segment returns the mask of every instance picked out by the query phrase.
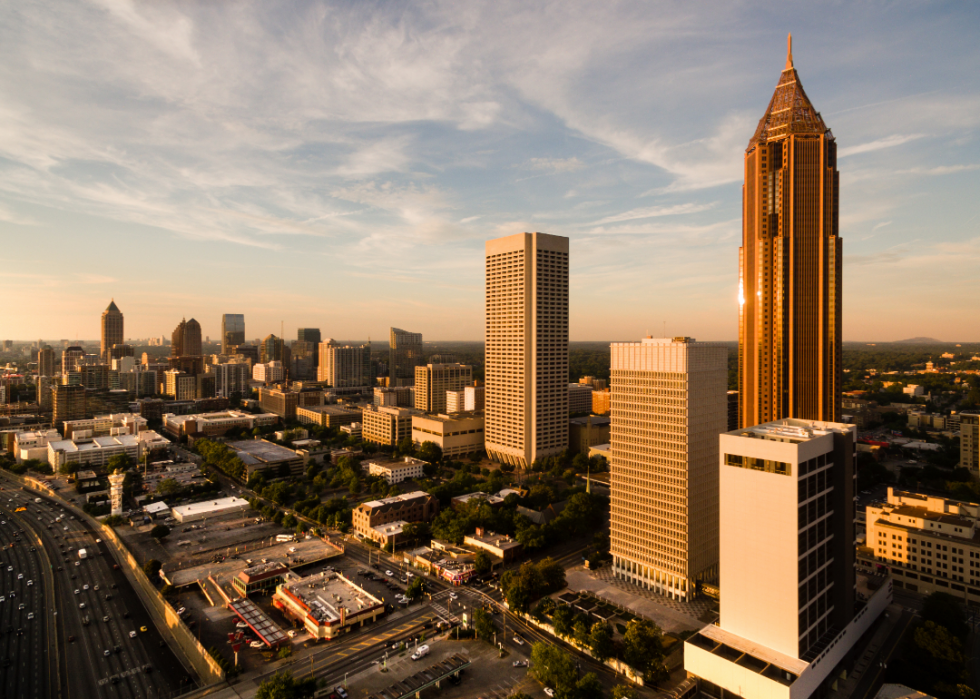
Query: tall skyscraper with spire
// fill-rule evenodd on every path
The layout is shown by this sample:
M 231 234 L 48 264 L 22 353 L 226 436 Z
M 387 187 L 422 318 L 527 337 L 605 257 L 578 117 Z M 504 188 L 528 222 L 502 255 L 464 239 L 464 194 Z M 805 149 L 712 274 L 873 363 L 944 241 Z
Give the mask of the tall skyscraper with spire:
M 107 364 L 111 362 L 111 351 L 113 346 L 118 344 L 120 345 L 124 343 L 124 320 L 123 315 L 116 305 L 113 298 L 101 317 L 101 343 L 100 352 L 103 362 Z
M 836 422 L 840 416 L 841 360 L 841 283 L 842 247 L 838 226 L 839 181 L 835 138 L 805 93 L 793 63 L 791 36 L 788 41 L 786 64 L 772 98 L 746 150 L 743 195 L 743 242 L 739 255 L 739 425 L 745 427 L 789 417 Z

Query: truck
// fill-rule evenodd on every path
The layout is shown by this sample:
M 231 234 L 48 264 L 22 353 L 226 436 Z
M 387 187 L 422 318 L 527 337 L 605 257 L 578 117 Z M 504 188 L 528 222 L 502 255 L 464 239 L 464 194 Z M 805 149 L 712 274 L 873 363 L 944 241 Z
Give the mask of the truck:
M 413 661 L 418 660 L 427 655 L 429 651 L 429 645 L 421 645 L 416 649 L 415 653 L 412 654 L 411 658 Z
M 276 542 L 287 542 L 295 540 L 295 535 L 287 534 L 281 534 L 276 536 Z
M 81 548 L 80 550 L 79 548 L 78 555 L 79 559 L 86 559 L 88 556 L 87 552 L 85 548 Z

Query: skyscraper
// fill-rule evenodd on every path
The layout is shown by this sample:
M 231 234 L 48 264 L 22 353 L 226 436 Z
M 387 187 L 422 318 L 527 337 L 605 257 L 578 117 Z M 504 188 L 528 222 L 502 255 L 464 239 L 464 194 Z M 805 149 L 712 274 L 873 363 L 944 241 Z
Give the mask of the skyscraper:
M 245 322 L 243 314 L 222 314 L 222 321 L 221 348 L 221 353 L 227 355 L 234 346 L 244 344 L 245 340 Z
M 44 376 L 51 377 L 55 375 L 55 354 L 52 348 L 48 345 L 44 345 L 40 350 L 38 354 L 38 376 Z
M 805 94 L 794 66 L 790 42 L 785 66 L 770 103 L 746 149 L 743 195 L 743 242 L 739 255 L 739 425 L 754 425 L 788 417 L 834 421 L 839 420 L 841 377 L 841 240 L 838 235 L 838 179 L 835 138 Z
M 284 340 L 272 334 L 270 334 L 263 339 L 259 349 L 260 351 L 260 359 L 261 363 L 266 363 L 274 361 L 279 361 L 285 364 L 284 351 L 286 346 Z
M 113 299 L 103 313 L 101 319 L 101 349 L 100 353 L 103 361 L 108 364 L 111 358 L 110 353 L 113 346 L 117 344 L 123 344 L 124 340 L 124 320 L 123 315 L 116 305 Z
M 175 329 L 172 334 L 172 338 L 171 357 L 182 357 L 187 356 L 194 357 L 202 355 L 202 340 L 201 327 L 198 321 L 193 318 L 189 320 L 182 320 Z
M 437 413 L 443 413 L 447 411 L 447 391 L 462 391 L 468 386 L 472 386 L 472 366 L 455 363 L 430 363 L 416 368 L 415 389 L 415 408 L 426 412 Z
M 391 327 L 390 331 L 389 372 L 389 386 L 393 387 L 413 385 L 415 378 L 415 367 L 422 365 L 422 349 L 423 341 L 421 333 L 414 333 Z
M 358 347 L 350 346 L 343 346 L 329 338 L 319 344 L 319 365 L 316 380 L 324 382 L 335 389 L 364 389 L 372 384 L 371 376 L 370 344 Z
M 297 340 L 300 342 L 308 342 L 317 345 L 321 342 L 321 332 L 319 328 L 298 328 L 297 333 Z
M 62 357 L 62 363 L 61 372 L 64 377 L 71 372 L 77 372 L 80 361 L 85 357 L 85 352 L 80 346 L 72 345 L 63 350 Z
M 542 233 L 522 233 L 486 242 L 486 407 L 486 450 L 492 459 L 528 469 L 536 459 L 557 454 L 568 447 L 567 379 L 568 374 L 568 238 Z
M 698 342 L 686 337 L 656 339 L 648 337 L 637 343 L 615 343 L 611 345 L 611 485 L 610 536 L 614 576 L 676 599 L 691 599 L 697 583 L 715 579 L 718 572 L 718 436 L 727 430 L 727 347 L 714 343 Z

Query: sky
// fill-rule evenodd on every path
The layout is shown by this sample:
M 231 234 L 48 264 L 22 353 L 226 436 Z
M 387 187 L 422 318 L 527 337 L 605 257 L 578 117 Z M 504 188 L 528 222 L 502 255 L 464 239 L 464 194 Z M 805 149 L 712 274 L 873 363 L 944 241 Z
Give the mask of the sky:
M 132 2 L 128 0 L 37 0 L 0 4 L 0 338 L 96 339 L 101 313 L 113 297 L 125 316 L 127 338 L 169 335 L 182 317 L 197 317 L 206 336 L 218 337 L 221 313 L 245 313 L 247 338 L 319 326 L 325 338 L 385 339 L 391 325 L 422 333 L 426 340 L 481 340 L 484 332 L 484 241 L 524 231 L 542 231 L 570 238 L 570 339 L 629 340 L 649 333 L 727 341 L 737 338 L 737 282 L 744 152 L 784 67 L 787 32 L 792 32 L 795 64 L 806 92 L 836 137 L 839 150 L 841 233 L 844 243 L 844 340 L 878 342 L 926 335 L 947 341 L 980 341 L 980 48 L 980 4 L 957 2 L 547 2 L 494 0 L 487 2 Z

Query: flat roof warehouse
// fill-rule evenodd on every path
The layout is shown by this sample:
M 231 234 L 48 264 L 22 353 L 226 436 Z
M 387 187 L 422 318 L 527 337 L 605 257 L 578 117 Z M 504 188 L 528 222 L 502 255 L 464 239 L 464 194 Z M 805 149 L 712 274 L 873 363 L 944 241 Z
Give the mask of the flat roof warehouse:
M 179 522 L 187 522 L 236 511 L 241 511 L 249 507 L 248 501 L 237 497 L 226 497 L 172 508 L 173 517 Z

